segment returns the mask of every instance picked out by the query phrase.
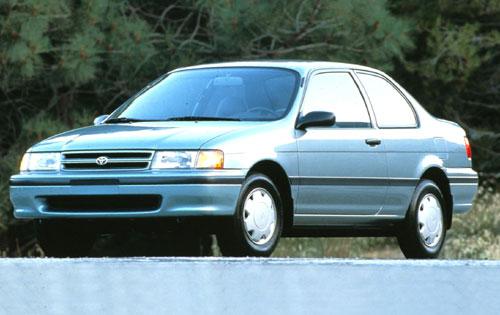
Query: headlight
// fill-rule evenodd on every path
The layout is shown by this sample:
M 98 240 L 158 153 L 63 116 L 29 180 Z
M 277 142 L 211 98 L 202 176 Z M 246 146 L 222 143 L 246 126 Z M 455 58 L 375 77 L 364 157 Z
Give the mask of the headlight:
M 60 165 L 61 153 L 27 153 L 23 156 L 20 167 L 20 171 L 55 171 L 60 169 Z
M 188 168 L 198 168 L 219 169 L 223 168 L 223 152 L 218 150 L 206 150 L 202 151 L 162 151 L 156 152 L 151 168 L 154 169 L 165 169 Z
M 156 169 L 184 168 L 190 168 L 194 167 L 198 151 L 161 151 L 156 153 L 153 160 L 151 168 Z

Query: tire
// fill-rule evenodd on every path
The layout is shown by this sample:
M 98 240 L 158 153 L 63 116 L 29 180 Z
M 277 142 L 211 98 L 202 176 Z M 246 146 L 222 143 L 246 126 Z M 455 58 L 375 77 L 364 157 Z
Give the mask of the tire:
M 398 234 L 398 242 L 402 251 L 406 258 L 423 259 L 437 258 L 444 244 L 446 233 L 445 214 L 443 210 L 445 205 L 443 195 L 439 188 L 433 181 L 427 180 L 422 180 L 416 187 L 411 203 L 404 222 Z
M 232 219 L 228 222 L 228 226 L 223 228 L 217 235 L 217 240 L 221 253 L 225 256 L 250 256 L 267 257 L 271 255 L 277 244 L 281 235 L 283 224 L 283 214 L 281 197 L 277 188 L 270 178 L 265 175 L 258 173 L 254 173 L 248 177 L 244 182 L 239 196 L 235 213 Z
M 58 257 L 62 258 L 67 257 L 83 257 L 88 256 L 96 239 L 96 233 L 89 230 L 79 222 L 43 220 L 35 221 L 35 229 L 38 242 L 47 257 Z

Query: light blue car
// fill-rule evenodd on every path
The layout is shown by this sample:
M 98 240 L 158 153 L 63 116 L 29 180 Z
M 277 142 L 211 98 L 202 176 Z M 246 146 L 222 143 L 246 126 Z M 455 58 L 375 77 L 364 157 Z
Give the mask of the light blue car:
M 110 114 L 96 118 L 95 125 L 66 132 L 42 141 L 28 150 L 22 161 L 19 174 L 11 177 L 9 191 L 17 219 L 35 219 L 40 244 L 50 256 L 85 256 L 96 237 L 94 226 L 105 226 L 121 222 L 161 221 L 178 222 L 200 219 L 210 222 L 223 254 L 239 256 L 269 256 L 282 236 L 355 236 L 396 235 L 404 255 L 410 258 L 433 258 L 439 255 L 454 214 L 468 212 L 477 190 L 478 175 L 471 167 L 471 150 L 464 130 L 455 123 L 433 117 L 406 91 L 387 75 L 375 69 L 357 65 L 325 62 L 270 61 L 222 63 L 176 69 L 157 79 Z M 183 234 L 188 238 L 198 233 L 193 232 Z

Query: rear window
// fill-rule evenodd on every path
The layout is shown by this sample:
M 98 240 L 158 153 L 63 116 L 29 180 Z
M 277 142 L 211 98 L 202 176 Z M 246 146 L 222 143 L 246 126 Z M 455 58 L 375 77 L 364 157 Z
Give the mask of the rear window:
M 365 88 L 373 108 L 378 126 L 382 128 L 399 128 L 416 127 L 417 124 L 415 115 L 412 109 L 404 97 L 386 80 L 378 76 L 362 73 L 357 73 L 362 83 Z

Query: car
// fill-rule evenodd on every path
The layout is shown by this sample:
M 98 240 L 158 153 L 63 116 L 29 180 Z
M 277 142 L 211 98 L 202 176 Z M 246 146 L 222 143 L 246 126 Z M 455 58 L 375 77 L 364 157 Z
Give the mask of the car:
M 154 222 L 194 223 L 195 228 L 176 230 L 187 240 L 202 232 L 215 234 L 222 254 L 228 256 L 270 256 L 282 236 L 310 237 L 317 236 L 396 236 L 402 251 L 407 258 L 436 258 L 439 254 L 454 215 L 470 210 L 478 187 L 478 176 L 471 165 L 471 148 L 465 132 L 458 124 L 433 117 L 402 87 L 385 73 L 365 66 L 330 62 L 296 61 L 247 61 L 192 66 L 171 71 L 152 82 L 110 114 L 96 117 L 94 125 L 58 134 L 32 146 L 23 157 L 19 174 L 10 177 L 10 195 L 16 219 L 34 220 L 39 242 L 47 254 L 55 256 L 86 255 L 95 238 L 95 226 L 108 227 L 127 223 Z

